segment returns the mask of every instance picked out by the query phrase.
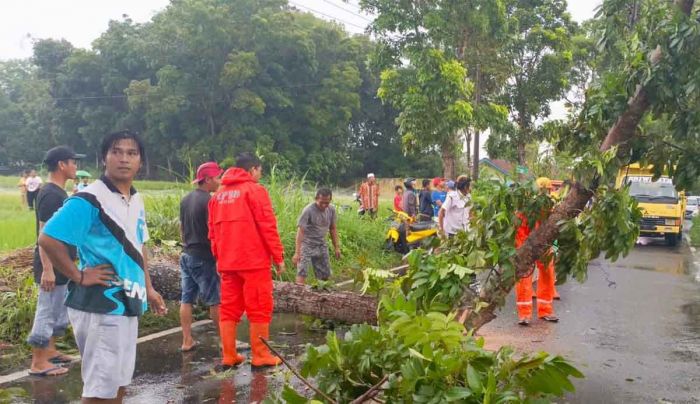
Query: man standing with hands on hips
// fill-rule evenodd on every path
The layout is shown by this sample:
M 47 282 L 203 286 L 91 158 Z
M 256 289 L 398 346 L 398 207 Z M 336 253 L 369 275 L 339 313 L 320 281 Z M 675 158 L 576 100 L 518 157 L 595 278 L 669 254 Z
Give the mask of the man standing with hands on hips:
M 245 312 L 250 323 L 250 342 L 252 354 L 252 367 L 277 366 L 282 361 L 273 355 L 259 338 L 269 339 L 269 330 L 273 308 L 273 288 L 271 266 L 275 266 L 280 274 L 285 270 L 283 248 L 277 229 L 277 223 L 268 192 L 258 181 L 262 176 L 262 163 L 257 157 L 249 153 L 243 153 L 237 157 L 236 166 L 227 170 L 221 181 L 222 185 L 209 201 L 209 237 L 213 253 L 221 279 L 221 296 L 219 329 L 223 350 L 221 370 L 229 369 L 245 361 L 244 357 L 236 352 L 236 336 L 238 323 Z
M 102 161 L 105 167 L 104 175 L 84 190 L 69 198 L 64 205 L 45 225 L 39 239 L 39 245 L 49 257 L 54 267 L 71 280 L 65 303 L 82 359 L 83 403 L 101 402 L 105 400 L 121 403 L 125 394 L 125 387 L 130 384 L 134 370 L 139 317 L 144 313 L 149 303 L 156 314 L 163 314 L 167 311 L 162 297 L 153 289 L 147 268 L 145 244 L 148 240 L 143 199 L 132 184 L 145 158 L 144 146 L 138 135 L 127 130 L 108 135 L 102 140 L 101 151 Z M 80 263 L 79 269 L 70 257 L 68 245 L 77 247 Z

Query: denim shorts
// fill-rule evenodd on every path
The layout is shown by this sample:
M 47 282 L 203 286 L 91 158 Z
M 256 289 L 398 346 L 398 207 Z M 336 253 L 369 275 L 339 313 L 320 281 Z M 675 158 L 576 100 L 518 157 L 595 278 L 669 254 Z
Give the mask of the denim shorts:
M 36 348 L 47 348 L 51 337 L 58 337 L 63 336 L 68 325 L 68 320 L 67 309 L 64 303 L 67 291 L 67 285 L 56 285 L 54 289 L 50 292 L 45 291 L 39 287 L 38 300 L 32 329 L 27 339 L 28 344 Z
M 181 291 L 182 289 L 181 303 L 188 304 L 194 304 L 198 296 L 206 306 L 220 305 L 220 279 L 216 269 L 216 263 L 212 260 L 183 253 L 180 259 L 181 277 Z

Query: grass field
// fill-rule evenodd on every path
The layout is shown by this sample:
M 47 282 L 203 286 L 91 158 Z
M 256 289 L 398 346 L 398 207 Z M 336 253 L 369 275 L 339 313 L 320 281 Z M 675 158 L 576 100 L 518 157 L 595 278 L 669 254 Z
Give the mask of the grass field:
M 35 220 L 34 213 L 21 205 L 20 197 L 18 191 L 12 192 L 0 191 L 0 253 L 15 249 L 31 245 L 36 241 L 35 228 Z

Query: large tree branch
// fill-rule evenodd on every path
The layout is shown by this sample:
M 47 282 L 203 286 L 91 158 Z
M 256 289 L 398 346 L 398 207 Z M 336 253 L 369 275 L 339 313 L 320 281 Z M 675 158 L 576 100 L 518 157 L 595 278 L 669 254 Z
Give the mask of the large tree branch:
M 534 230 L 526 241 L 517 251 L 515 258 L 516 278 L 520 278 L 530 274 L 535 261 L 545 255 L 559 235 L 559 222 L 576 217 L 584 208 L 597 188 L 597 184 L 590 184 L 588 189 L 579 183 L 575 183 L 568 195 L 554 210 L 548 219 L 538 228 Z M 640 85 L 630 99 L 626 109 L 617 120 L 600 146 L 602 152 L 618 145 L 623 153 L 632 139 L 636 136 L 639 123 L 650 106 L 648 90 Z M 516 280 L 512 278 L 497 286 L 486 290 L 482 294 L 481 299 L 490 305 L 478 313 L 472 312 L 464 318 L 467 325 L 477 329 L 488 322 L 495 318 L 496 302 L 503 301 L 514 285 Z M 694 0 L 676 0 L 676 4 L 685 14 L 689 16 L 694 5 Z M 657 65 L 663 56 L 660 45 L 656 47 L 650 58 L 652 65 Z

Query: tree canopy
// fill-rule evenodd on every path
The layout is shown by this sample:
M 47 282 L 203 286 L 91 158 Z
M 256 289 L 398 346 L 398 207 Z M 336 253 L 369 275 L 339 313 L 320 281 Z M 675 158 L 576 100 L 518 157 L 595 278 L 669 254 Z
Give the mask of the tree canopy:
M 147 176 L 165 172 L 186 173 L 191 166 L 210 159 L 222 161 L 242 151 L 256 151 L 267 165 L 317 181 L 336 183 L 363 175 L 370 170 L 382 176 L 433 175 L 440 165 L 437 151 L 417 151 L 414 156 L 405 157 L 394 123 L 397 113 L 377 99 L 380 71 L 366 63 L 377 45 L 364 35 L 349 36 L 340 26 L 294 10 L 281 0 L 192 0 L 175 1 L 147 23 L 136 23 L 127 17 L 110 23 L 108 29 L 93 42 L 92 49 L 77 49 L 65 40 L 43 39 L 35 41 L 32 60 L 1 62 L 0 71 L 0 164 L 19 167 L 40 163 L 43 152 L 55 144 L 66 143 L 89 155 L 93 165 L 98 165 L 97 146 L 103 134 L 125 128 L 140 132 L 148 146 Z

